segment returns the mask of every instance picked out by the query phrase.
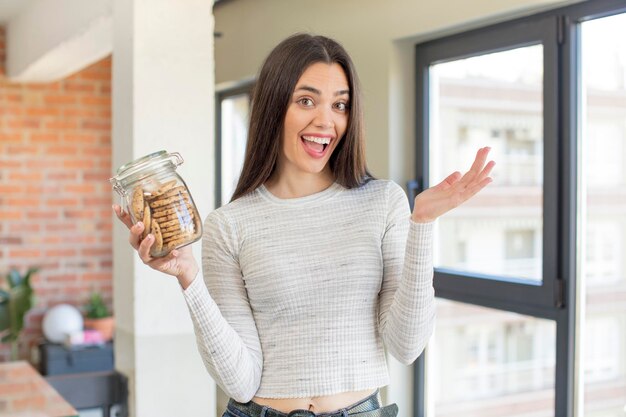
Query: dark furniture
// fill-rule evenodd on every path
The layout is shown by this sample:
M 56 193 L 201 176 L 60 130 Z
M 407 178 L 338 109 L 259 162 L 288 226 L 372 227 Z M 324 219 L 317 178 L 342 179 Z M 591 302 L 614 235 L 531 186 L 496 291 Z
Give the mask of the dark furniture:
M 68 348 L 63 345 L 50 343 L 39 344 L 40 358 L 40 372 L 44 375 L 47 382 L 56 390 L 74 407 L 79 410 L 98 408 L 102 409 L 104 417 L 128 417 L 128 384 L 126 376 L 114 370 L 114 356 L 113 343 L 109 342 L 101 346 L 77 347 Z

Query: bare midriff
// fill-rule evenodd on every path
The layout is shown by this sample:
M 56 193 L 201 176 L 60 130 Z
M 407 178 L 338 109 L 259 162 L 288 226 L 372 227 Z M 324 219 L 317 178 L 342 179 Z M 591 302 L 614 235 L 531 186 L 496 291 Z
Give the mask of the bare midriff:
M 347 392 L 325 396 L 302 398 L 291 398 L 279 399 L 256 397 L 252 399 L 255 403 L 267 406 L 276 410 L 286 413 L 299 409 L 309 410 L 317 414 L 321 413 L 325 413 L 338 410 L 354 404 L 376 392 L 376 390 L 368 389 L 363 391 Z

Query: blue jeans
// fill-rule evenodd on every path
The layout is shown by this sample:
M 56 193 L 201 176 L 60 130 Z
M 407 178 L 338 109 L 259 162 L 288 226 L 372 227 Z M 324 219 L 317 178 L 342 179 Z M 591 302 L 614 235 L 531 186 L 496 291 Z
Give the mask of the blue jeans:
M 380 396 L 379 388 L 373 394 L 353 404 L 341 409 L 331 412 L 317 414 L 308 410 L 294 410 L 289 413 L 284 413 L 278 410 L 250 401 L 247 403 L 240 403 L 231 398 L 222 417 L 315 417 L 319 416 L 324 417 L 344 417 L 348 416 L 363 417 L 396 417 L 398 410 L 397 405 L 393 404 L 383 407 Z

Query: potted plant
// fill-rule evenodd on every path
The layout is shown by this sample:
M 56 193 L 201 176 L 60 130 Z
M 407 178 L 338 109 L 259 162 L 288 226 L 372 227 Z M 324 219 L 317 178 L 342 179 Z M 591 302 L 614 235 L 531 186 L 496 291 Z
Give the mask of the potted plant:
M 30 267 L 23 276 L 15 269 L 11 269 L 6 276 L 6 280 L 8 284 L 8 289 L 0 289 L 0 340 L 2 343 L 11 342 L 11 359 L 17 361 L 19 353 L 19 337 L 24 325 L 24 318 L 27 312 L 32 308 L 35 303 L 33 290 L 30 284 L 30 281 L 33 274 L 39 270 L 35 267 Z
M 114 330 L 114 318 L 110 313 L 100 294 L 94 291 L 85 305 L 85 313 L 86 317 L 84 323 L 85 328 L 99 331 L 106 342 L 112 339 Z

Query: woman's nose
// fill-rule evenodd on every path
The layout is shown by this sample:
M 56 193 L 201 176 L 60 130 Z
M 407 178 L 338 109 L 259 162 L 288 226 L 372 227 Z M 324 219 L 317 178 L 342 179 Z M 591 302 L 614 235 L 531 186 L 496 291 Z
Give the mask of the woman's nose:
M 332 111 L 329 109 L 320 108 L 317 112 L 314 121 L 315 126 L 323 129 L 326 128 L 331 128 L 335 125 L 332 116 Z

